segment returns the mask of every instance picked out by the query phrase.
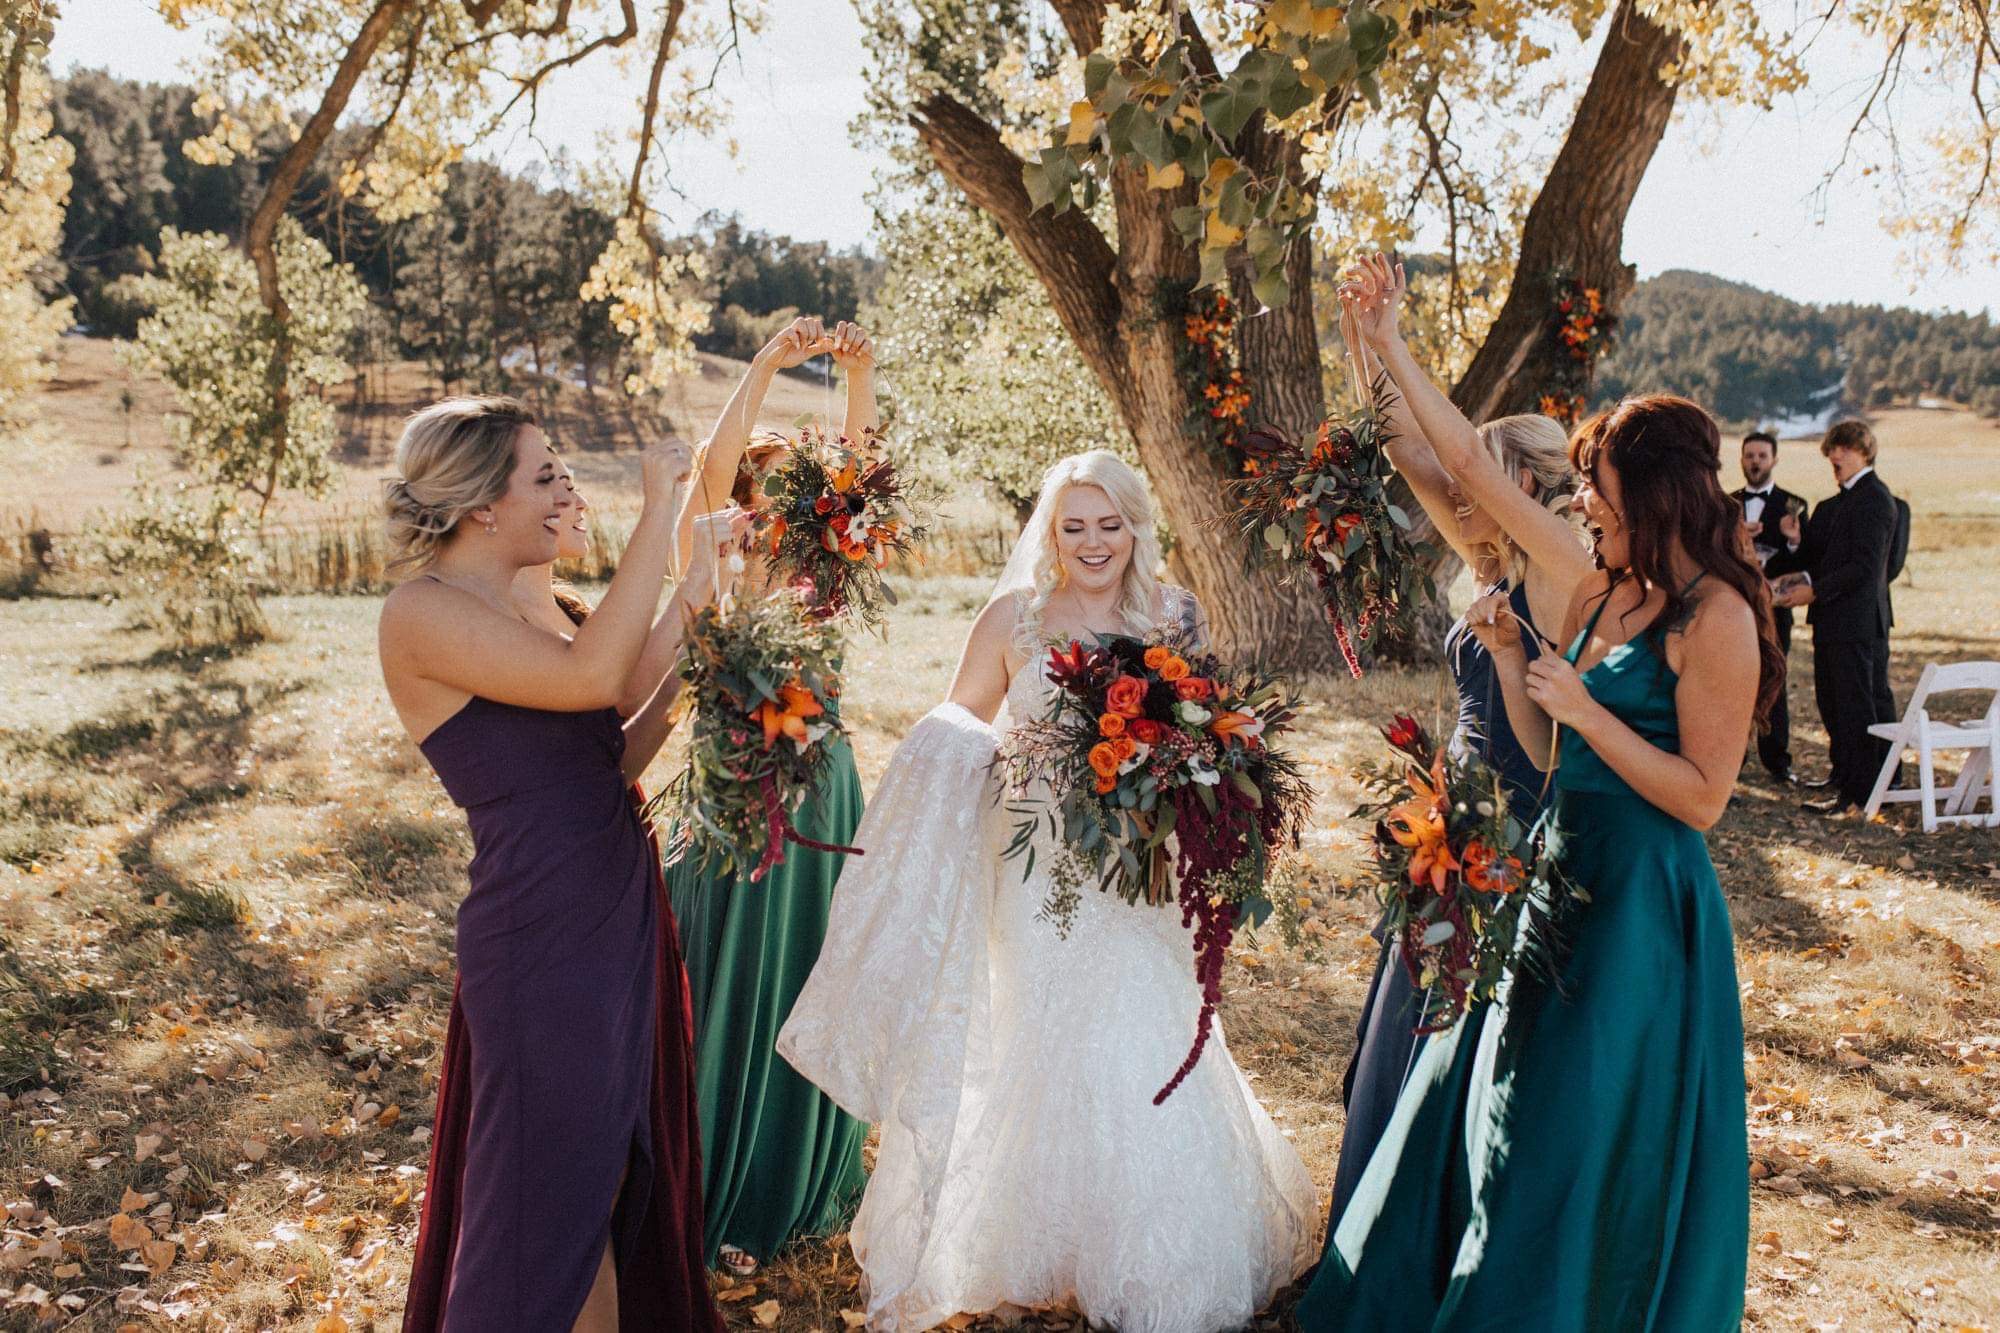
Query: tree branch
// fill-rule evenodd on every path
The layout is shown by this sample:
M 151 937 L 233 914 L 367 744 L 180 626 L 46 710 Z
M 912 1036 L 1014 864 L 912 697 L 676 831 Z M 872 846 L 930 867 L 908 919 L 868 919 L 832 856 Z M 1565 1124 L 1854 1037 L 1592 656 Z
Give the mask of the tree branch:
M 910 118 L 920 140 L 944 174 L 975 205 L 994 219 L 1046 288 L 1057 316 L 1115 402 L 1126 398 L 1118 326 L 1120 303 L 1115 281 L 1118 258 L 1103 235 L 1079 207 L 1058 214 L 1034 209 L 1022 180 L 1022 161 L 1004 145 L 997 130 L 955 98 L 941 92 L 926 96 Z

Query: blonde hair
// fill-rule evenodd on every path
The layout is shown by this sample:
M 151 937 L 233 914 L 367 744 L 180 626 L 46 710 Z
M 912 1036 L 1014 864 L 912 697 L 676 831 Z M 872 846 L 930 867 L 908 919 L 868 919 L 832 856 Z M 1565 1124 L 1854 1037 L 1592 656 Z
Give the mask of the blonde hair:
M 390 557 L 384 569 L 391 577 L 420 573 L 431 564 L 465 515 L 504 497 L 515 465 L 515 440 L 522 427 L 539 425 L 535 412 L 520 400 L 503 395 L 448 398 L 412 415 L 396 445 L 397 476 L 385 482 L 385 511 Z
M 1061 495 L 1073 488 L 1086 485 L 1102 490 L 1135 537 L 1129 561 L 1121 581 L 1117 612 L 1128 633 L 1145 634 L 1156 625 L 1160 610 L 1157 572 L 1162 559 L 1150 495 L 1138 472 L 1112 452 L 1100 449 L 1063 458 L 1045 472 L 1035 514 L 1045 516 L 1046 532 L 1031 535 L 1039 540 L 1028 612 L 1029 623 L 1039 623 L 1042 612 L 1059 585 L 1060 565 L 1058 534 Z
M 1578 481 L 1569 459 L 1568 436 L 1561 424 L 1540 414 L 1520 414 L 1494 419 L 1477 428 L 1480 440 L 1511 481 L 1517 482 L 1522 470 L 1530 472 L 1533 498 L 1556 515 L 1568 518 Z M 1526 554 L 1502 535 L 1501 551 L 1510 585 L 1521 582 L 1529 562 Z

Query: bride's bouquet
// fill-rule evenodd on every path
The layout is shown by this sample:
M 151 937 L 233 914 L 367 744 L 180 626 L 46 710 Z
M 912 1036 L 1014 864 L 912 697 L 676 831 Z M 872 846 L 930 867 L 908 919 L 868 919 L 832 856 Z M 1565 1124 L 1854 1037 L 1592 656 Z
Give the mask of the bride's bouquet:
M 1251 564 L 1275 560 L 1295 570 L 1303 565 L 1314 580 L 1344 660 L 1356 679 L 1363 674 L 1358 654 L 1384 625 L 1401 621 L 1410 609 L 1434 598 L 1423 545 L 1411 535 L 1411 518 L 1388 494 L 1393 471 L 1384 449 L 1389 437 L 1380 407 L 1359 412 L 1351 420 L 1326 419 L 1308 450 L 1272 428 L 1249 431 L 1237 445 L 1255 462 L 1255 473 L 1229 484 L 1237 504 L 1235 519 L 1247 542 Z
M 693 711 L 686 767 L 648 803 L 647 817 L 670 824 L 668 862 L 692 855 L 701 863 L 755 882 L 784 859 L 786 843 L 860 855 L 857 849 L 816 842 L 797 833 L 791 818 L 827 768 L 830 739 L 845 733 L 833 708 L 839 690 L 837 630 L 827 622 L 802 615 L 795 599 L 779 594 L 760 601 L 739 601 L 724 609 L 708 605 L 694 618 L 682 674 Z
M 909 493 L 900 474 L 887 456 L 879 431 L 866 431 L 858 442 L 808 426 L 782 466 L 764 480 L 762 489 L 771 504 L 761 511 L 757 530 L 780 581 L 800 588 L 810 615 L 826 620 L 852 610 L 865 625 L 879 624 L 882 607 L 895 603 L 895 595 L 881 574 L 893 558 L 907 557 L 928 532 L 924 501 Z
M 1259 673 L 1229 671 L 1214 657 L 1177 641 L 1100 635 L 1093 644 L 1051 649 L 1048 672 L 1055 687 L 1046 714 L 1011 731 L 1000 756 L 1018 823 L 1005 856 L 1026 858 L 1026 875 L 1034 871 L 1035 835 L 1044 825 L 1061 846 L 1044 914 L 1066 932 L 1086 886 L 1116 894 L 1129 904 L 1178 904 L 1185 924 L 1195 925 L 1195 970 L 1203 995 L 1192 1050 L 1154 1101 L 1164 1101 L 1194 1067 L 1205 1045 L 1219 998 L 1223 966 L 1243 905 L 1260 894 L 1272 857 L 1287 843 L 1296 847 L 1314 797 L 1295 760 L 1274 744 L 1296 716 L 1293 701 L 1279 681 Z
M 1549 972 L 1557 956 L 1562 926 L 1588 895 L 1564 875 L 1537 830 L 1528 830 L 1510 813 L 1505 787 L 1497 772 L 1475 754 L 1447 755 L 1415 719 L 1399 714 L 1382 732 L 1394 755 L 1386 762 L 1364 767 L 1358 775 L 1373 798 L 1354 813 L 1375 820 L 1374 847 L 1382 932 L 1400 942 L 1403 962 L 1413 983 L 1424 990 L 1420 1032 L 1449 1028 L 1473 1003 L 1491 999 L 1506 971 Z

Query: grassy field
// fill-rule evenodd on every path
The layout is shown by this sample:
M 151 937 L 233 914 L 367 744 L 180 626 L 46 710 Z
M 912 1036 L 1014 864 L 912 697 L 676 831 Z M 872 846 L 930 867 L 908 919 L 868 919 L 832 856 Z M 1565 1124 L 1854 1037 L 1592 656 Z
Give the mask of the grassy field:
M 391 1329 L 398 1320 L 418 1213 L 451 970 L 451 927 L 469 848 L 463 824 L 390 714 L 373 662 L 374 597 L 275 597 L 277 640 L 240 651 L 178 655 L 118 606 L 80 597 L 0 601 L 0 1021 L 1 1327 Z M 1910 820 L 1825 825 L 1747 772 L 1739 799 L 1710 840 L 1733 910 L 1745 1015 L 1754 1238 L 1746 1323 L 1760 1329 L 1986 1328 L 2000 1321 L 2000 839 L 1986 830 L 1922 835 Z M 1367 904 L 1346 892 L 1365 871 L 1364 830 L 1343 818 L 1357 794 L 1346 772 L 1375 745 L 1371 722 L 1397 707 L 1433 714 L 1446 688 L 1438 671 L 1313 681 L 1305 747 L 1323 794 L 1302 877 L 1322 942 L 1312 958 L 1269 940 L 1240 949 L 1227 977 L 1229 1043 L 1326 1190 L 1340 1137 L 1339 1080 L 1373 955 Z M 1916 541 L 1897 599 L 1896 684 L 1905 693 L 1926 659 L 2000 656 L 2000 431 L 1957 414 L 1908 412 L 1885 417 L 1883 475 L 1917 507 Z M 865 784 L 872 788 L 899 735 L 937 700 L 987 580 L 969 574 L 910 585 L 885 638 L 852 645 L 847 708 Z M 802 1247 L 724 1295 L 734 1327 L 836 1331 L 859 1305 L 855 1265 L 839 1240 Z M 1810 702 L 1810 649 L 1793 655 L 1793 700 L 1804 769 L 1821 770 L 1825 751 Z M 1779 477 L 1812 495 L 1831 490 L 1817 454 L 1787 443 Z

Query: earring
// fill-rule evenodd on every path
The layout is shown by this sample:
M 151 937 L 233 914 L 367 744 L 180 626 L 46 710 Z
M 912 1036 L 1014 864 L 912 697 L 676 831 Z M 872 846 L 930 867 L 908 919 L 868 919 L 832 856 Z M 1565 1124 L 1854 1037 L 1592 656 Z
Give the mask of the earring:
M 496 535 L 497 531 L 496 523 L 490 517 L 484 520 L 484 526 L 486 531 L 489 536 Z

